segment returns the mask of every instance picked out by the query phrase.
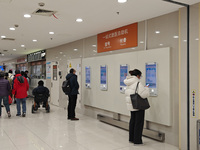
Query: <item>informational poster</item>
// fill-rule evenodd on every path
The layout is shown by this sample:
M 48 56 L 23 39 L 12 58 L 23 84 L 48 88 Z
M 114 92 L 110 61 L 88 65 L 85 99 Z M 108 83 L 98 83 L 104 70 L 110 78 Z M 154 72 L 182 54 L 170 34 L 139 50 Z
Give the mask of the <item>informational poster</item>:
M 101 72 L 101 84 L 107 84 L 107 67 L 105 66 L 101 66 L 101 70 L 100 68 Z
M 157 78 L 156 67 L 157 69 L 156 63 L 152 63 L 154 64 L 146 64 L 146 84 L 150 85 L 149 86 L 149 88 L 157 88 Z
M 120 65 L 120 86 L 126 86 L 124 83 L 124 81 L 126 78 L 128 74 L 128 65 Z
M 51 79 L 51 62 L 47 62 L 46 65 L 46 77 L 47 79 Z
M 85 74 L 86 72 L 85 77 L 86 78 L 85 81 L 86 84 L 90 84 L 91 82 L 91 71 L 90 67 L 85 67 Z
M 4 71 L 4 70 L 3 66 L 0 66 L 0 71 Z

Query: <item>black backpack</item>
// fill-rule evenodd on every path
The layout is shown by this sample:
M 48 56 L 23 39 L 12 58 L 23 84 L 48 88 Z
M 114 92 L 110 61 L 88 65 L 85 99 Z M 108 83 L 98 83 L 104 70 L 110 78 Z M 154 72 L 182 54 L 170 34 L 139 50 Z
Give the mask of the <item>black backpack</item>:
M 70 94 L 71 90 L 69 83 L 69 79 L 64 81 L 63 81 L 62 85 L 62 89 L 65 94 L 68 95 Z

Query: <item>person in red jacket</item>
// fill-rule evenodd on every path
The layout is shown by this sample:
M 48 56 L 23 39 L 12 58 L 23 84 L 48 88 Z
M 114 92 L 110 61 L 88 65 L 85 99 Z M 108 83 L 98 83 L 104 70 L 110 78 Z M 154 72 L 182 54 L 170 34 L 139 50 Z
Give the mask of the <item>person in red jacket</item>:
M 22 117 L 25 117 L 26 115 L 26 102 L 27 92 L 29 88 L 29 85 L 26 78 L 21 75 L 19 70 L 16 70 L 16 77 L 15 75 L 16 79 L 15 77 L 14 82 L 12 93 L 14 98 L 15 97 L 16 98 L 17 106 L 17 112 L 16 116 L 21 116 L 21 108 L 20 103 L 22 103 Z

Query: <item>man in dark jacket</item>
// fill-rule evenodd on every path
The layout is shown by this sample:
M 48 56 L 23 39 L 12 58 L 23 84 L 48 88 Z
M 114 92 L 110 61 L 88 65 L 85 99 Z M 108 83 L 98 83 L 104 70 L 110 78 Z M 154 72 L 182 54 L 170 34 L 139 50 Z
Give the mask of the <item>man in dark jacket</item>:
M 71 70 L 70 68 L 70 73 L 66 76 L 66 80 L 70 81 L 69 82 L 69 85 L 71 90 L 68 96 L 69 97 L 68 110 L 68 119 L 75 120 L 75 121 L 80 119 L 76 118 L 75 111 L 75 109 L 77 101 L 77 95 L 79 94 L 78 89 L 79 89 L 79 85 L 77 79 L 76 70 L 72 68 Z
M 4 105 L 8 114 L 8 117 L 11 117 L 9 103 L 8 99 L 10 88 L 11 90 L 10 84 L 8 80 L 4 79 L 4 73 L 2 72 L 0 72 L 0 104 L 2 103 L 2 99 L 4 104 Z M 0 117 L 1 115 L 1 106 L 0 108 Z
M 15 116 L 21 116 L 21 108 L 20 104 L 22 101 L 22 110 L 23 108 L 22 113 L 23 111 L 22 117 L 25 117 L 26 115 L 26 102 L 27 92 L 29 88 L 29 85 L 26 78 L 21 75 L 19 70 L 16 70 L 16 75 L 14 81 L 12 93 L 13 95 L 13 99 L 14 97 L 16 98 L 17 106 L 17 115 Z
M 47 109 L 48 104 L 49 90 L 47 87 L 44 87 L 44 83 L 41 79 L 38 83 L 38 87 L 33 89 L 32 93 L 35 97 L 34 100 L 38 107 L 40 107 L 40 101 L 38 101 L 37 97 L 39 94 L 43 94 L 43 99 L 44 97 L 43 102 L 43 107 L 46 107 Z

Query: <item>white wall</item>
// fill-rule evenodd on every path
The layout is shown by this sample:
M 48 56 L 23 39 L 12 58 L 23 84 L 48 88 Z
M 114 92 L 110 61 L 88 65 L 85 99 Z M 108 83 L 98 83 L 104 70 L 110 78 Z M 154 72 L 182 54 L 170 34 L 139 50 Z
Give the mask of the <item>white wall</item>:
M 152 62 L 158 62 L 158 97 L 150 97 L 149 100 L 151 107 L 150 109 L 146 111 L 146 120 L 160 124 L 171 126 L 172 115 L 171 110 L 170 84 L 170 48 L 162 48 L 160 49 L 127 53 L 111 55 L 107 56 L 103 56 L 91 58 L 87 58 L 83 59 L 82 76 L 83 76 L 82 83 L 83 89 L 82 91 L 83 95 L 82 99 L 84 100 L 84 104 L 113 112 L 119 113 L 125 115 L 129 115 L 130 112 L 127 111 L 125 99 L 125 95 L 120 92 L 120 64 L 128 64 L 130 67 L 130 69 L 140 69 L 143 73 L 143 78 L 141 81 L 144 86 L 145 82 L 145 63 Z M 107 65 L 108 69 L 108 91 L 100 91 L 100 65 Z M 91 69 L 91 89 L 85 88 L 85 67 L 90 65 Z

